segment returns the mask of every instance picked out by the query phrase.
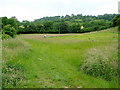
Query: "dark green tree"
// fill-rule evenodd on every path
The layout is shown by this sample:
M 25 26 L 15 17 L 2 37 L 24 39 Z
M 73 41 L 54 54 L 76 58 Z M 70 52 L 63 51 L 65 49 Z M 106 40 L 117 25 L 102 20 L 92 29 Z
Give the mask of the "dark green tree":
M 120 15 L 117 15 L 113 20 L 113 26 L 120 26 Z
M 68 28 L 69 32 L 74 33 L 80 32 L 81 26 L 80 24 L 74 24 L 68 27 L 70 28 L 69 29 Z
M 10 25 L 6 25 L 6 27 L 5 25 L 2 31 L 3 36 L 5 34 L 6 34 L 12 37 L 15 37 L 17 33 L 16 29 Z
M 61 22 L 59 25 L 59 32 L 62 33 L 68 33 L 68 26 L 69 28 L 68 23 L 64 22 Z
M 44 23 L 44 29 L 46 33 L 47 31 L 47 33 L 51 31 L 53 28 L 53 22 L 49 21 L 48 21 Z

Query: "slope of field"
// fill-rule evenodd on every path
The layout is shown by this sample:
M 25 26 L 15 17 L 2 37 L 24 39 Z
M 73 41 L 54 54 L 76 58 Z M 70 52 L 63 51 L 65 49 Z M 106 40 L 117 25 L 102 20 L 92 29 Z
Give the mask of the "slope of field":
M 49 37 L 43 39 L 43 35 L 39 34 L 28 34 L 20 35 L 16 38 L 14 39 L 4 40 L 3 43 L 3 87 L 7 87 L 14 88 L 12 87 L 33 88 L 63 88 L 67 87 L 72 88 L 114 88 L 118 87 L 118 83 L 116 78 L 109 81 L 108 81 L 103 78 L 99 76 L 95 77 L 93 75 L 87 74 L 82 70 L 81 69 L 81 68 L 85 67 L 81 65 L 84 64 L 85 65 L 84 61 L 89 59 L 89 61 L 94 61 L 93 57 L 97 58 L 101 57 L 102 59 L 107 60 L 111 63 L 110 58 L 117 60 L 118 35 L 117 28 L 112 28 L 103 31 L 91 33 L 83 34 L 76 34 L 59 36 L 48 34 Z M 116 62 L 114 65 L 117 66 Z

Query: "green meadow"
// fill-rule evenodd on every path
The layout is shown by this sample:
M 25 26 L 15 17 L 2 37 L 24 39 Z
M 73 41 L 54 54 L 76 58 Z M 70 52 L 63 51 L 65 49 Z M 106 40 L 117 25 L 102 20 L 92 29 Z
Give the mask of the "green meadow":
M 118 70 L 118 33 L 117 26 L 116 28 L 112 28 L 100 31 L 88 33 L 78 34 L 45 34 L 48 36 L 44 39 L 43 34 L 22 34 L 17 36 L 17 37 L 2 41 L 2 60 L 3 65 L 2 68 L 3 78 L 2 84 L 3 88 L 57 88 L 118 88 L 118 80 L 119 76 L 117 72 Z

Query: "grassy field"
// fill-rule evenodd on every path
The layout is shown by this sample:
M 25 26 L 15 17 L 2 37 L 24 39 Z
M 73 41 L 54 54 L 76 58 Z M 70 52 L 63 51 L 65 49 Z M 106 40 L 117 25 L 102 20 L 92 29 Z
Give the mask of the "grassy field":
M 3 58 L 3 87 L 10 88 L 64 88 L 117 88 L 118 86 L 118 80 L 117 75 L 118 65 L 117 67 L 118 57 L 117 53 L 118 49 L 118 35 L 117 28 L 113 28 L 109 29 L 97 32 L 82 34 L 69 34 L 60 36 L 58 33 L 57 35 L 51 34 L 47 34 L 48 38 L 43 38 L 43 34 L 23 34 L 18 36 L 14 39 L 4 40 L 2 44 L 3 44 L 3 52 L 2 50 L 3 55 L 2 60 Z

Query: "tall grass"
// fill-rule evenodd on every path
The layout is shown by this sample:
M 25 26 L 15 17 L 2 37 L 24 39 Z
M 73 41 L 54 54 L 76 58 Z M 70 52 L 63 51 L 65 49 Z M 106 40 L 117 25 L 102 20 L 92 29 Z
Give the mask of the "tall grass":
M 3 88 L 8 87 L 10 88 L 15 87 L 22 83 L 23 79 L 24 81 L 25 79 L 24 73 L 26 69 L 24 65 L 25 64 L 23 64 L 19 62 L 20 58 L 17 57 L 19 56 L 23 56 L 23 58 L 26 54 L 27 53 L 28 55 L 28 51 L 29 53 L 31 49 L 29 44 L 24 41 L 17 38 L 16 39 L 12 39 L 6 40 L 3 41 L 3 50 L 2 55 L 3 53 L 3 57 L 2 60 L 3 58 L 2 68 L 3 66 L 2 71 L 3 75 L 2 76 L 3 78 L 2 79 L 3 83 L 2 81 L 2 86 Z
M 88 50 L 88 51 L 84 57 L 84 61 L 80 67 L 81 70 L 87 74 L 97 77 L 102 77 L 104 79 L 108 81 L 115 80 L 118 82 L 118 78 L 120 78 L 119 74 L 118 73 L 119 69 L 120 70 L 118 66 L 118 45 L 116 44 L 111 45 L 102 47 L 95 47 Z

